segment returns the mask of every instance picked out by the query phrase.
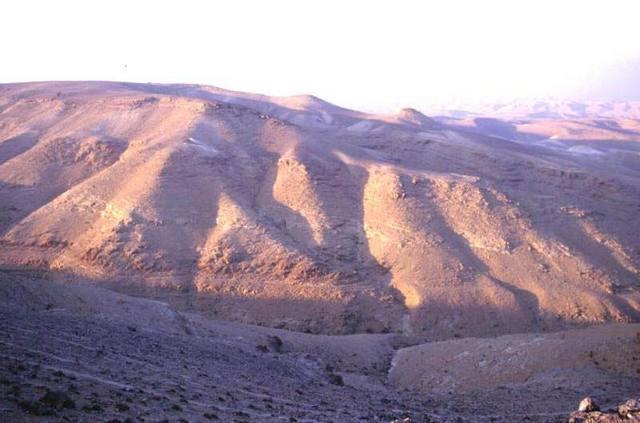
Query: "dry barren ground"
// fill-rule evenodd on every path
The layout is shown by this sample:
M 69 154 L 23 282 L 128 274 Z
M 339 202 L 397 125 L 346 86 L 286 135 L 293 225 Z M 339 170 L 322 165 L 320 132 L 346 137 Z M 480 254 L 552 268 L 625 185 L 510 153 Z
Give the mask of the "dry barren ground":
M 208 319 L 198 315 L 178 312 L 159 302 L 126 296 L 91 286 L 62 286 L 38 274 L 2 271 L 0 343 L 2 358 L 0 369 L 0 411 L 5 421 L 59 421 L 108 421 L 113 419 L 139 421 L 387 421 L 408 417 L 417 421 L 564 421 L 583 396 L 592 395 L 604 406 L 614 405 L 638 394 L 638 332 L 638 325 L 616 325 L 614 334 L 598 335 L 598 331 L 574 331 L 552 337 L 567 337 L 563 347 L 590 345 L 597 352 L 590 362 L 567 363 L 556 347 L 531 352 L 532 359 L 545 362 L 543 366 L 532 368 L 525 379 L 515 372 L 500 372 L 500 380 L 488 377 L 480 385 L 472 367 L 442 365 L 442 355 L 424 356 L 405 378 L 397 377 L 414 349 L 437 349 L 461 355 L 476 342 L 485 346 L 474 351 L 492 363 L 504 361 L 504 339 L 462 339 L 404 348 L 418 341 L 398 335 L 357 335 L 335 336 L 306 334 Z M 434 378 L 458 377 L 459 385 L 440 383 L 432 390 L 414 386 L 411 374 Z M 621 347 L 626 368 L 599 356 L 598 345 L 610 345 L 611 350 Z M 530 336 L 512 336 L 516 340 Z M 387 377 L 392 361 L 394 368 Z
M 562 114 L 515 119 L 471 118 L 434 120 L 411 108 L 383 116 L 343 109 L 312 96 L 270 97 L 203 86 L 85 82 L 0 84 L 0 411 L 4 420 L 167 421 L 388 421 L 409 417 L 414 421 L 562 421 L 584 396 L 593 395 L 605 408 L 639 396 L 638 337 L 640 314 L 640 136 L 634 107 L 588 108 L 574 117 L 576 105 L 561 106 Z

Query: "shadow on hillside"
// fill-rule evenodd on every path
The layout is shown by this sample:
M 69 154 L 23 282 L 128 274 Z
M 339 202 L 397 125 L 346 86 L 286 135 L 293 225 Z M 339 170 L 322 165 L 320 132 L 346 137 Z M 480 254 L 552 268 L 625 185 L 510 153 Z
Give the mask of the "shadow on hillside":
M 422 306 L 412 312 L 425 326 L 417 330 L 425 330 L 428 334 L 432 329 L 428 325 L 442 325 L 442 320 L 449 321 L 451 331 L 468 336 L 483 332 L 482 325 L 486 333 L 539 331 L 542 327 L 538 298 L 534 293 L 504 281 L 491 274 L 491 270 L 473 250 L 468 241 L 451 227 L 436 202 L 427 195 L 422 198 L 432 216 L 431 222 L 437 233 L 443 239 L 447 249 L 468 269 L 472 270 L 473 276 L 451 286 L 453 299 L 457 295 L 466 296 L 462 299 L 464 306 L 455 300 L 451 303 L 434 301 L 427 295 Z M 490 287 L 483 287 L 478 279 L 481 275 L 501 289 L 511 294 L 518 308 L 511 310 L 507 309 L 499 310 L 487 304 L 483 307 L 477 305 L 487 300 L 481 296 L 491 296 Z
M 310 300 L 283 298 L 276 299 L 241 297 L 230 295 L 181 292 L 168 288 L 153 288 L 143 285 L 140 281 L 124 280 L 93 280 L 83 279 L 73 274 L 43 270 L 2 267 L 0 271 L 0 301 L 20 307 L 26 307 L 34 311 L 47 311 L 53 306 L 64 308 L 64 301 L 78 301 L 71 290 L 67 300 L 59 298 L 60 290 L 49 290 L 43 285 L 41 290 L 32 284 L 27 287 L 17 286 L 10 282 L 28 279 L 39 284 L 50 284 L 93 286 L 107 289 L 126 295 L 163 303 L 175 311 L 199 314 L 210 319 L 228 321 L 306 333 L 333 335 L 388 333 L 404 334 L 399 328 L 382 328 L 378 330 L 367 330 L 360 327 L 354 328 L 352 322 L 344 312 L 350 305 L 320 299 Z M 594 326 L 583 321 L 564 320 L 551 327 L 530 328 L 512 327 L 489 327 L 475 331 L 473 325 L 466 328 L 454 328 L 450 331 L 434 330 L 443 328 L 434 326 L 432 331 L 423 331 L 407 338 L 416 341 L 431 341 L 467 337 L 493 337 L 511 333 L 532 332 L 550 332 L 567 329 Z M 504 315 L 503 311 L 475 305 L 465 307 L 464 314 L 490 317 L 499 314 Z M 451 305 L 434 301 L 431 310 L 443 313 L 458 314 L 462 311 Z M 78 305 L 85 312 L 93 310 L 91 303 L 83 303 Z
M 27 151 L 37 144 L 38 140 L 38 134 L 33 131 L 28 131 L 14 137 L 4 140 L 0 142 L 0 166 L 4 163 L 21 154 Z
M 604 130 L 611 131 L 626 135 L 631 135 L 640 136 L 640 132 L 635 130 L 627 129 L 621 127 L 617 121 L 609 119 L 595 119 L 590 122 L 586 122 L 585 125 L 595 128 Z
M 37 143 L 38 137 L 32 139 L 33 144 L 19 152 L 15 156 L 26 153 L 30 156 L 28 160 L 37 162 L 42 161 L 41 173 L 37 173 L 36 183 L 30 183 L 25 185 L 11 184 L 0 182 L 0 236 L 4 236 L 17 224 L 23 219 L 45 206 L 53 200 L 99 174 L 106 169 L 117 164 L 120 158 L 127 148 L 129 144 L 122 139 L 111 137 L 105 134 L 100 139 L 107 141 L 109 154 L 104 161 L 96 163 L 96 165 L 85 163 L 83 169 L 79 169 L 77 160 L 70 164 L 53 158 L 53 166 L 46 162 L 52 160 L 45 149 L 30 151 Z M 77 143 L 68 152 L 76 153 L 74 149 L 79 147 L 85 138 L 81 135 L 77 138 L 72 139 Z M 2 220 L 3 207 L 11 209 L 11 220 Z M 64 138 L 47 143 L 47 148 L 58 147 L 56 143 Z M 86 160 L 84 156 L 79 160 Z M 0 144 L 1 149 L 4 144 Z
M 282 282 L 312 286 L 330 278 L 334 289 L 339 289 L 346 294 L 345 307 L 337 314 L 325 317 L 331 320 L 339 319 L 352 331 L 362 330 L 387 331 L 393 320 L 399 321 L 404 309 L 399 292 L 392 288 L 388 271 L 378 264 L 369 249 L 364 227 L 363 195 L 367 176 L 363 170 L 354 170 L 341 163 L 327 161 L 311 148 L 298 148 L 306 143 L 314 143 L 302 129 L 270 119 L 257 120 L 253 114 L 238 119 L 233 110 L 222 109 L 213 116 L 225 127 L 234 129 L 225 145 L 225 161 L 243 165 L 232 167 L 219 167 L 211 173 L 223 192 L 255 219 L 255 223 L 289 251 L 312 262 L 317 273 L 299 279 L 294 275 L 262 274 L 248 275 L 252 278 L 282 278 Z M 278 165 L 281 155 L 264 147 L 279 142 L 292 143 L 292 154 L 302 165 L 326 216 L 326 226 L 322 228 L 322 245 L 317 244 L 311 224 L 302 213 L 274 199 Z M 379 305 L 368 292 L 376 292 L 375 297 L 389 296 L 398 300 L 394 304 Z M 272 300 L 274 306 L 269 308 L 276 311 L 289 300 Z M 211 274 L 210 279 L 219 279 L 220 275 Z M 190 286 L 196 290 L 195 279 Z M 369 309 L 367 315 L 363 317 L 362 312 Z M 211 230 L 216 226 L 213 220 Z M 247 123 L 241 119 L 251 119 Z M 277 137 L 290 137 L 285 140 Z
M 506 120 L 495 118 L 478 117 L 473 120 L 474 124 L 473 126 L 455 124 L 449 120 L 442 125 L 446 128 L 451 129 L 465 133 L 471 133 L 490 137 L 504 141 L 532 142 L 546 139 L 548 137 L 537 134 L 522 131 L 514 124 Z

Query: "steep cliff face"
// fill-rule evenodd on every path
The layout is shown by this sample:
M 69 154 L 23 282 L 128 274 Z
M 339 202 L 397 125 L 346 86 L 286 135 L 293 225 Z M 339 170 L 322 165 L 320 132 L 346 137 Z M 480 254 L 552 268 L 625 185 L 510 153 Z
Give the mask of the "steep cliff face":
M 336 107 L 313 97 L 274 98 L 225 91 L 209 87 L 87 83 L 42 83 L 0 86 L 0 261 L 2 265 L 50 269 L 153 296 L 164 296 L 183 305 L 233 319 L 300 330 L 332 333 L 397 331 L 438 338 L 560 328 L 566 325 L 640 320 L 640 169 L 628 165 L 616 172 L 625 157 L 613 151 L 594 157 L 444 129 L 413 109 L 396 116 L 369 115 Z

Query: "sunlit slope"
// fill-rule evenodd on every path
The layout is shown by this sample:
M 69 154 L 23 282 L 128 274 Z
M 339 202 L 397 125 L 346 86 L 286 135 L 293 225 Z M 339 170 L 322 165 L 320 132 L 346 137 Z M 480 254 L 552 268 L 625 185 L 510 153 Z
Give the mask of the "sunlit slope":
M 181 298 L 185 307 L 196 307 L 227 318 L 314 332 L 398 331 L 441 338 L 561 328 L 566 325 L 639 320 L 640 170 L 628 166 L 616 174 L 616 155 L 586 159 L 567 153 L 439 128 L 433 121 L 413 110 L 382 116 L 350 111 L 308 96 L 277 98 L 230 92 L 211 87 L 142 85 L 108 83 L 43 83 L 0 86 L 0 262 L 5 265 L 59 270 L 61 274 L 81 276 L 112 287 Z

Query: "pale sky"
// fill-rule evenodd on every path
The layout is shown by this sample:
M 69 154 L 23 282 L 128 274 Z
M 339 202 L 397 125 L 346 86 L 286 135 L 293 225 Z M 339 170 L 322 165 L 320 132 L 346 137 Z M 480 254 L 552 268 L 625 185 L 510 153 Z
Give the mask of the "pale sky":
M 0 6 L 0 82 L 44 80 L 109 80 L 151 82 L 178 82 L 208 84 L 230 89 L 276 95 L 313 94 L 339 105 L 367 110 L 386 111 L 402 106 L 502 101 L 525 97 L 566 97 L 581 99 L 612 96 L 640 97 L 640 1 L 634 0 L 544 0 L 338 1 L 186 1 L 59 1 L 4 0 Z

